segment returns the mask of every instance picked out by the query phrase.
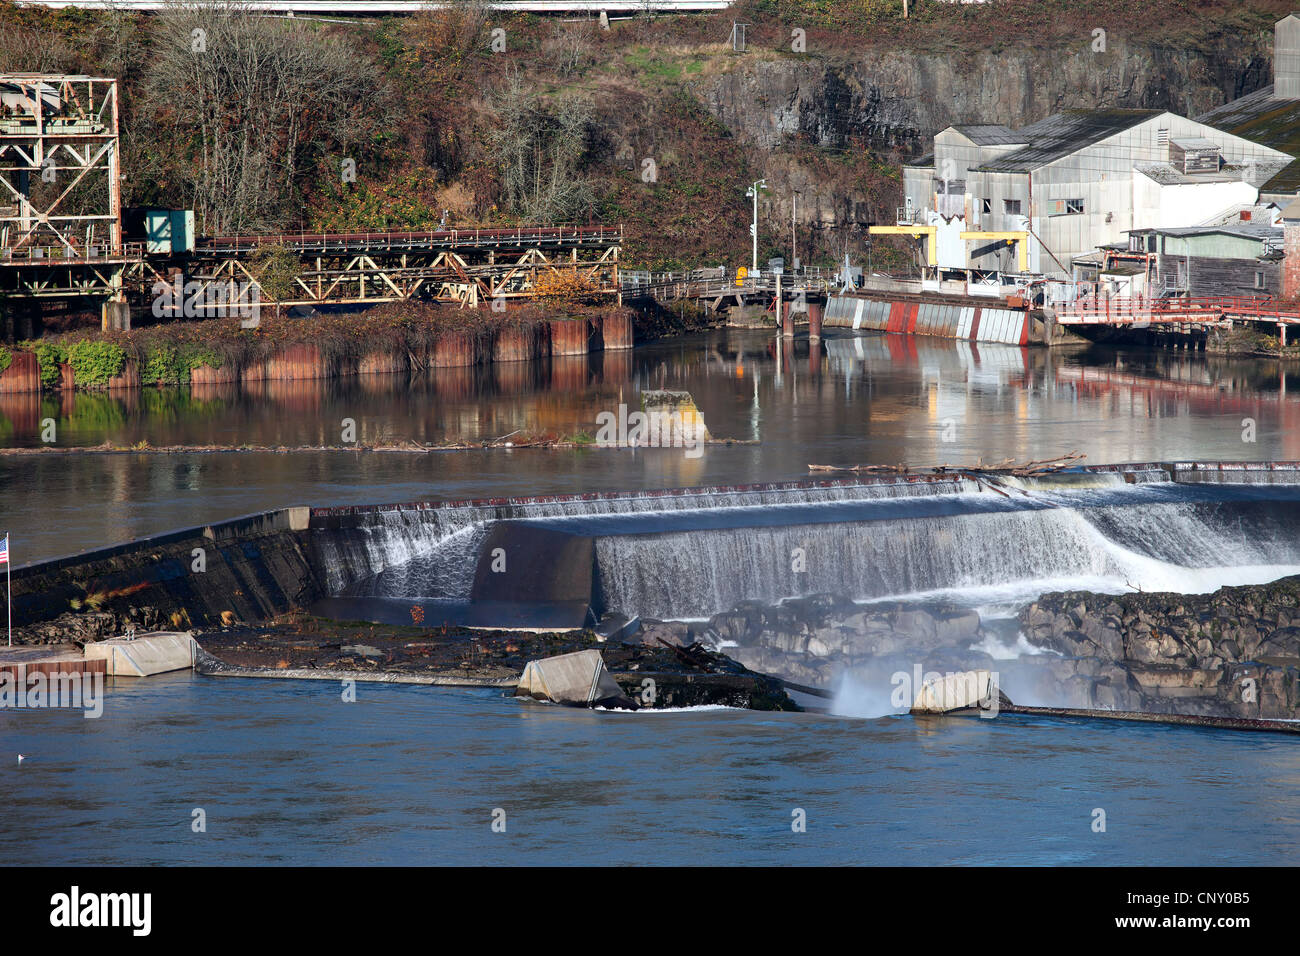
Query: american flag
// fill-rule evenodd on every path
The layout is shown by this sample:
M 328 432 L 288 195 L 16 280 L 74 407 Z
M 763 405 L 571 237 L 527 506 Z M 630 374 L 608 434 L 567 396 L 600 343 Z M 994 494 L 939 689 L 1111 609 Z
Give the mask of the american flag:
M 0 564 L 8 564 L 9 560 L 9 539 L 7 533 L 0 544 Z

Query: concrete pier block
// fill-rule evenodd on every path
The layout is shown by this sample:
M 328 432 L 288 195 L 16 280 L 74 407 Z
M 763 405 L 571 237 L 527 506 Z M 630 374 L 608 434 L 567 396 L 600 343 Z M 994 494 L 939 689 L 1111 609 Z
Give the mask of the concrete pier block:
M 178 670 L 190 669 L 193 665 L 197 645 L 190 632 L 151 632 L 131 638 L 122 637 L 86 644 L 84 649 L 86 661 L 102 660 L 106 662 L 106 673 L 110 676 L 124 676 L 141 677 Z
M 600 652 L 594 649 L 528 662 L 516 690 L 516 695 L 573 706 L 626 706 L 631 704 L 605 666 Z
M 646 429 L 639 443 L 651 447 L 679 447 L 684 443 L 691 444 L 710 440 L 712 436 L 690 392 L 679 390 L 648 390 L 641 393 L 641 410 L 646 416 Z
M 925 681 L 917 691 L 911 713 L 946 713 L 952 711 L 981 707 L 981 703 L 997 698 L 998 690 L 990 670 L 975 670 L 959 673 L 952 673 Z
M 101 327 L 103 331 L 129 331 L 131 327 L 131 320 L 129 304 L 124 300 L 107 300 L 101 306 Z

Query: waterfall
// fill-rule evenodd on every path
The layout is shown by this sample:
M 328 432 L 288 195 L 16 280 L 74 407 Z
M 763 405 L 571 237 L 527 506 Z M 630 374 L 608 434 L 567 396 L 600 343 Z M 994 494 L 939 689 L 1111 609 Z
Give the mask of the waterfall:
M 368 511 L 318 544 L 335 594 L 467 600 L 487 528 L 498 520 L 525 521 L 594 540 L 598 606 L 649 617 L 701 618 L 748 600 L 768 602 L 813 592 L 835 592 L 861 601 L 935 595 L 974 602 L 1023 603 L 1050 589 L 1209 591 L 1225 584 L 1261 582 L 1300 571 L 1300 483 L 1278 484 L 1284 472 L 1269 472 L 1274 483 L 1226 482 L 1224 472 L 1214 481 L 1172 482 L 1163 468 L 1138 466 L 999 480 L 997 486 L 953 475 L 924 481 L 893 478 L 462 503 Z

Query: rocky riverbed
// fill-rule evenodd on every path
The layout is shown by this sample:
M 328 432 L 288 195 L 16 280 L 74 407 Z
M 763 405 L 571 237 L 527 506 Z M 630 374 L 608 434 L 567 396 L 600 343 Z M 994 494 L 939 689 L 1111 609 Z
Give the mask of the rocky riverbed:
M 755 670 L 816 688 L 831 689 L 842 674 L 886 700 L 906 675 L 910 690 L 917 675 L 985 668 L 998 672 L 1003 690 L 1019 704 L 1173 714 L 1267 718 L 1300 718 L 1300 576 L 1258 586 L 1226 587 L 1212 594 L 1135 593 L 1111 595 L 1077 592 L 1047 594 L 1023 609 L 1016 620 L 985 621 L 972 608 L 943 603 L 880 603 L 861 605 L 835 595 L 813 595 L 770 605 L 747 602 L 700 623 L 643 621 L 645 632 L 681 642 L 699 640 Z
M 263 625 L 230 627 L 194 633 L 205 653 L 214 659 L 199 669 L 215 676 L 276 676 L 338 680 L 345 679 L 512 687 L 529 661 L 596 648 L 616 681 L 640 706 L 653 708 L 718 705 L 764 710 L 799 710 L 777 679 L 752 671 L 726 655 L 699 645 L 664 645 L 648 632 L 603 641 L 592 631 L 549 633 L 471 630 L 454 627 L 429 628 L 334 621 L 305 614 L 290 614 Z
M 1027 641 L 1074 659 L 1115 661 L 1128 679 L 1115 682 L 1114 692 L 1142 705 L 1131 709 L 1253 717 L 1300 717 L 1300 577 L 1288 577 L 1268 584 L 1222 588 L 1212 594 L 1136 593 L 1113 596 L 1076 592 L 1047 594 L 1020 612 L 1020 623 Z

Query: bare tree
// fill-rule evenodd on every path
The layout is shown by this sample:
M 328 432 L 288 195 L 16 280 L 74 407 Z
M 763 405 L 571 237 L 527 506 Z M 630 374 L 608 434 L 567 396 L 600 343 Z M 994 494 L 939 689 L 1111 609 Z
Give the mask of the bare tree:
M 408 69 L 429 79 L 445 82 L 460 80 L 466 67 L 474 58 L 487 52 L 487 29 L 492 13 L 488 0 L 458 0 L 435 8 L 431 5 L 422 8 L 407 21 L 403 30 L 407 48 L 405 54 Z
M 61 37 L 52 31 L 45 31 L 29 28 L 20 24 L 6 21 L 0 23 L 0 73 L 18 72 L 33 73 L 66 73 L 76 72 L 73 54 Z
M 579 72 L 589 57 L 592 49 L 592 24 L 588 22 L 556 22 L 549 37 L 543 41 L 543 51 L 549 58 L 553 69 L 562 76 L 569 76 Z
M 341 173 L 346 179 L 347 157 L 356 165 L 360 144 L 384 123 L 386 110 L 376 67 L 338 39 L 309 25 L 262 17 L 241 3 L 218 2 L 210 4 L 174 3 L 158 15 L 153 34 L 154 61 L 145 94 L 145 112 L 160 129 L 152 133 L 154 141 L 174 143 L 191 161 L 181 164 L 201 227 L 204 232 L 255 231 L 282 226 L 291 212 L 301 176 L 331 151 L 344 157 Z
M 525 90 L 516 72 L 510 76 L 505 89 L 498 95 L 496 105 L 501 124 L 489 137 L 490 151 L 501 174 L 506 202 L 525 218 L 537 222 L 553 222 L 578 216 L 591 206 L 593 192 L 590 181 L 582 175 L 581 168 L 587 152 L 594 108 L 586 97 L 571 93 L 560 96 L 552 103 L 545 102 L 534 92 Z

